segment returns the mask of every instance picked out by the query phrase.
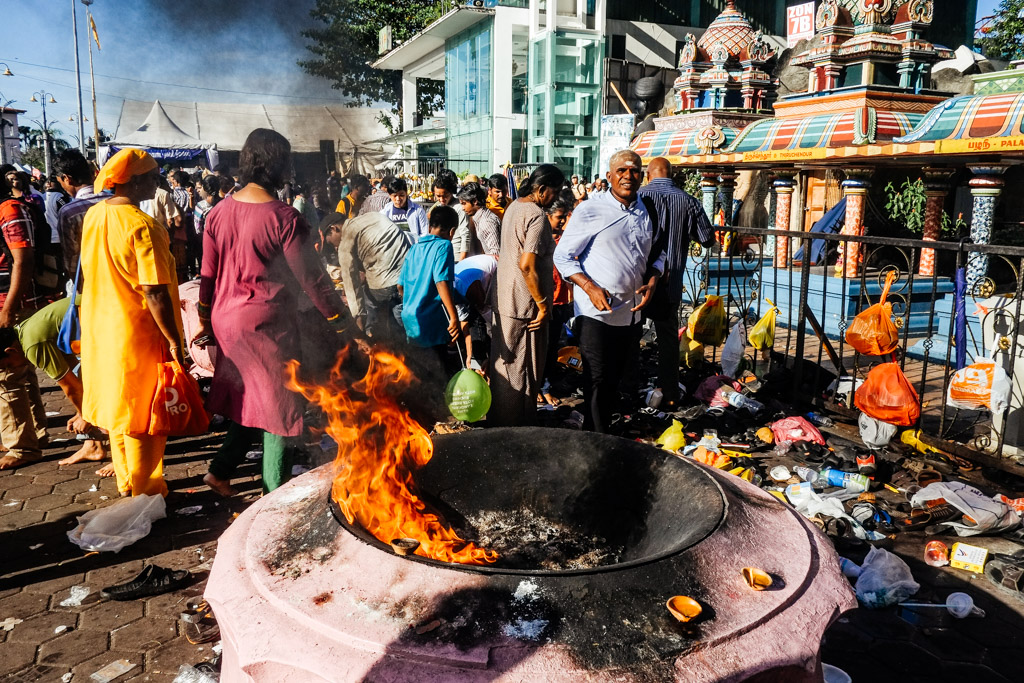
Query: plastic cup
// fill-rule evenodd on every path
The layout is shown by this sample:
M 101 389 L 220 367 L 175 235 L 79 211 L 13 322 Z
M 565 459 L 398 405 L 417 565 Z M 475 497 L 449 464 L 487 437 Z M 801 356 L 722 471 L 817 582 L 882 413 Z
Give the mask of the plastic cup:
M 973 600 L 970 595 L 960 592 L 950 593 L 947 599 L 946 603 L 932 604 L 934 603 L 899 603 L 899 606 L 918 609 L 937 608 L 944 608 L 953 616 L 961 619 L 970 616 L 985 617 L 985 611 L 975 606 Z
M 941 541 L 933 540 L 927 543 L 924 553 L 924 560 L 929 566 L 938 567 L 949 565 L 949 549 L 947 545 Z

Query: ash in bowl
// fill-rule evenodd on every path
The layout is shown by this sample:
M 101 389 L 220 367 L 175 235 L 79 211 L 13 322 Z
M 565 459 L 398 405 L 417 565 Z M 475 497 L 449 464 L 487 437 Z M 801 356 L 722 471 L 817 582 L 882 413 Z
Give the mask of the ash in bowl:
M 623 549 L 613 547 L 606 539 L 588 535 L 547 518 L 530 509 L 520 509 L 513 511 L 483 511 L 464 518 L 464 527 L 459 530 L 463 538 L 472 539 L 477 545 L 499 553 L 497 565 L 506 568 L 557 570 L 571 570 L 588 569 L 618 562 Z

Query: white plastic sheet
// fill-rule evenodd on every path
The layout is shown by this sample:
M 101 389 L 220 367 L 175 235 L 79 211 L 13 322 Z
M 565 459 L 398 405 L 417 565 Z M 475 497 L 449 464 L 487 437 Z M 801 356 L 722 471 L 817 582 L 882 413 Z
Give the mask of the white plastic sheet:
M 123 499 L 109 506 L 90 511 L 78 518 L 79 526 L 67 532 L 71 542 L 88 551 L 106 551 L 117 552 L 149 534 L 153 521 L 166 517 L 166 505 L 162 495 L 141 495 Z

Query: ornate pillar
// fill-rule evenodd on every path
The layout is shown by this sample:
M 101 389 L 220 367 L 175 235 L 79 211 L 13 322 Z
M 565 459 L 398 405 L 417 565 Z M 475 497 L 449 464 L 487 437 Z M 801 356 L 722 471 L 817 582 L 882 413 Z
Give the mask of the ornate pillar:
M 869 179 L 873 172 L 871 168 L 852 168 L 845 170 L 847 178 L 841 183 L 846 201 L 845 222 L 840 234 L 858 236 L 863 234 L 863 221 L 865 213 L 865 202 L 870 183 Z M 847 277 L 857 277 L 860 262 L 863 257 L 858 243 L 839 243 L 839 256 L 834 272 L 836 277 L 841 277 L 845 271 Z
M 954 173 L 953 169 L 930 167 L 925 167 L 923 171 L 925 187 L 926 202 L 924 215 L 923 240 L 928 241 L 935 241 L 939 239 L 941 232 L 943 206 L 949 189 L 949 181 Z M 924 276 L 933 276 L 935 268 L 935 249 L 922 249 L 919 261 L 918 274 Z
M 777 195 L 775 219 L 775 228 L 779 230 L 790 230 L 790 224 L 792 201 L 792 197 L 795 187 L 795 182 L 794 178 L 797 172 L 795 169 L 781 169 L 774 171 L 777 177 L 773 184 Z M 776 241 L 775 258 L 775 268 L 788 268 L 789 256 L 789 237 L 778 237 Z
M 767 223 L 768 227 L 774 229 L 776 225 L 777 195 L 774 185 L 774 183 L 777 178 L 776 174 L 773 172 L 767 176 L 769 202 L 768 207 L 768 218 Z M 776 247 L 776 235 L 770 235 L 765 238 L 764 252 L 770 254 L 774 254 Z
M 718 182 L 718 171 L 703 171 L 701 184 L 702 200 L 702 204 L 705 212 L 712 223 L 714 222 L 715 204 Z
M 969 184 L 973 200 L 970 237 L 975 244 L 990 244 L 993 224 L 994 210 L 999 196 L 1005 183 L 1003 176 L 1007 168 L 1006 164 L 970 165 L 973 176 Z M 968 260 L 966 280 L 969 292 L 978 281 L 987 276 L 989 254 L 972 253 Z
M 732 227 L 733 209 L 733 198 L 736 185 L 736 180 L 738 176 L 732 169 L 727 169 L 718 176 L 719 184 L 719 200 L 724 212 L 725 217 L 723 227 L 727 228 Z

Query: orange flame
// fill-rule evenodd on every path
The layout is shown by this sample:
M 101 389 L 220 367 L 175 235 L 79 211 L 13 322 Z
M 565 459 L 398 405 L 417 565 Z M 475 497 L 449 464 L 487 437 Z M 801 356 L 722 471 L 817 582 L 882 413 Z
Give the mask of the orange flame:
M 326 385 L 307 384 L 297 377 L 298 362 L 292 361 L 287 365 L 288 387 L 321 407 L 328 418 L 327 432 L 338 444 L 332 495 L 350 524 L 357 524 L 386 544 L 397 538 L 412 538 L 421 542 L 416 554 L 442 561 L 469 564 L 494 563 L 498 554 L 464 541 L 435 514 L 427 511 L 425 503 L 416 495 L 412 472 L 431 460 L 433 445 L 426 430 L 399 405 L 393 396 L 396 387 L 407 387 L 413 375 L 401 358 L 381 350 L 371 353 L 369 367 L 363 379 L 349 385 L 340 370 L 349 356 L 345 348 L 340 353 Z

